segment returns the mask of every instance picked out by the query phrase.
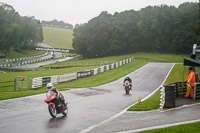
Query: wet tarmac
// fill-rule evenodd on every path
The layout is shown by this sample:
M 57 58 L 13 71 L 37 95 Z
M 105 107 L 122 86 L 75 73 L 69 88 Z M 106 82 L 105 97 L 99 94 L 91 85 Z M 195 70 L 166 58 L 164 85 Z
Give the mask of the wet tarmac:
M 2 101 L 0 101 L 0 132 L 5 133 L 45 133 L 52 133 L 56 132 L 61 133 L 76 133 L 80 132 L 109 118 L 117 114 L 129 106 L 138 101 L 139 95 L 142 99 L 147 96 L 161 85 L 166 76 L 173 65 L 174 64 L 168 63 L 149 63 L 136 71 L 130 74 L 133 81 L 133 89 L 130 93 L 130 95 L 126 95 L 124 90 L 122 84 L 124 77 L 105 85 L 90 88 L 86 88 L 72 89 L 68 91 L 62 92 L 65 98 L 68 103 L 69 109 L 68 117 L 64 117 L 60 114 L 57 115 L 58 118 L 52 119 L 48 112 L 47 105 L 44 101 L 45 97 L 45 94 L 43 94 L 21 98 L 14 99 Z
M 127 112 L 115 119 L 102 124 L 91 130 L 87 132 L 90 133 L 127 133 L 125 132 L 131 133 L 148 130 L 152 128 L 152 129 L 156 129 L 156 127 L 160 127 L 161 128 L 170 125 L 172 126 L 176 124 L 179 125 L 179 123 L 185 123 L 195 121 L 200 121 L 200 104 L 194 104 L 192 105 L 185 105 L 181 107 L 168 110 L 161 111 L 157 110 L 150 111 L 136 112 Z M 185 129 L 185 132 L 190 132 L 189 130 Z M 200 133 L 200 128 L 199 131 Z

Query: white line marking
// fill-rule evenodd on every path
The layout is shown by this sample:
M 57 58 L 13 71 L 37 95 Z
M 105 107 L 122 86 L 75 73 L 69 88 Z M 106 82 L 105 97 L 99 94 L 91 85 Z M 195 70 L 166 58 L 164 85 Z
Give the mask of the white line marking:
M 158 126 L 151 127 L 139 129 L 126 131 L 120 132 L 117 133 L 131 133 L 144 131 L 156 129 L 165 128 L 175 126 L 186 124 L 195 123 L 196 122 L 200 122 L 200 119 L 196 119 L 198 120 L 186 121 L 177 123 L 169 124 Z
M 104 121 L 100 122 L 100 123 L 89 127 L 79 132 L 80 133 L 86 133 L 97 127 L 98 127 L 105 123 L 113 120 L 117 118 L 121 115 L 125 113 L 127 110 L 129 108 L 134 105 L 138 103 L 138 102 L 135 103 L 126 108 L 121 112 L 111 117 Z M 155 92 L 159 90 L 161 86 L 165 83 L 166 80 L 173 68 L 175 64 L 173 62 L 173 64 L 164 80 L 160 86 L 150 94 L 146 97 L 141 100 L 142 101 L 146 100 L 147 99 L 153 95 L 154 93 L 155 95 Z M 140 68 L 133 72 L 134 73 L 138 71 L 144 67 L 145 65 L 144 66 Z

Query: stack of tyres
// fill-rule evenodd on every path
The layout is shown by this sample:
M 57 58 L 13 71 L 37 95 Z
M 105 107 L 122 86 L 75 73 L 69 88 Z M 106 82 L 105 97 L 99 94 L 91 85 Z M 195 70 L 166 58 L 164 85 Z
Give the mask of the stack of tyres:
M 167 108 L 171 108 L 175 107 L 175 86 L 177 85 L 173 84 L 169 84 L 164 86 L 165 88 L 165 102 L 164 107 Z

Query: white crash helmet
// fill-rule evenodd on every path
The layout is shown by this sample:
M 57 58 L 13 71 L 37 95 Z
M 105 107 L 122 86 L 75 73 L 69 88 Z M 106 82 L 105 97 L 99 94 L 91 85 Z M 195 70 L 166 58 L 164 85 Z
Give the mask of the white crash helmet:
M 131 75 L 126 75 L 126 78 L 129 78 L 130 76 Z
M 53 87 L 53 83 L 47 83 L 46 87 L 47 87 L 48 90 L 51 90 Z

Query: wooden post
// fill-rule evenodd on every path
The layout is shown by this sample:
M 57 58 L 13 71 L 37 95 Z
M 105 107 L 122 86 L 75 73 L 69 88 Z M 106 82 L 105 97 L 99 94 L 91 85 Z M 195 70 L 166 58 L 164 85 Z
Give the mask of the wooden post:
M 185 70 L 185 66 L 183 64 L 183 76 L 182 80 L 183 78 L 182 83 L 182 88 L 184 85 L 184 78 Z
M 14 91 L 16 91 L 17 84 L 16 79 L 15 77 L 14 84 Z

